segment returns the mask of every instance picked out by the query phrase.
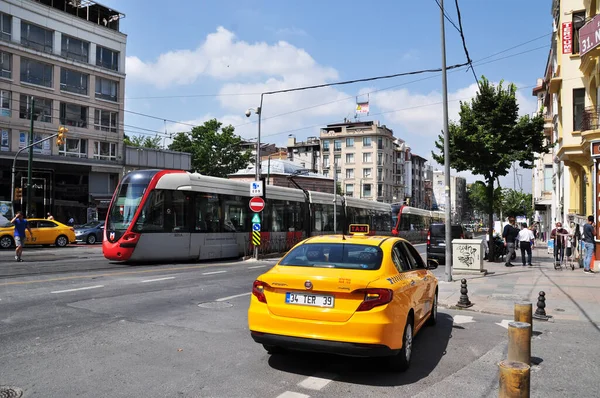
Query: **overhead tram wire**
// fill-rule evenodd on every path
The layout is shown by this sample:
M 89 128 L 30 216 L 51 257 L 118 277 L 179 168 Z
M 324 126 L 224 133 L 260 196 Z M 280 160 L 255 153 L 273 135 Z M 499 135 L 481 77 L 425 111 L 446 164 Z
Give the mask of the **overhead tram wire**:
M 443 13 L 446 20 L 447 20 L 460 34 L 461 30 L 450 17 L 447 13 L 445 9 L 443 9 L 441 3 L 438 1 L 440 0 L 434 0 L 437 4 L 440 9 Z
M 480 89 L 481 87 L 478 78 L 473 66 L 473 62 L 470 57 L 466 44 L 466 40 L 464 34 L 462 23 L 462 21 L 459 4 L 458 5 L 458 0 L 455 0 L 456 9 L 457 13 L 459 28 L 459 32 L 461 37 L 462 43 L 466 58 L 474 77 L 477 84 Z

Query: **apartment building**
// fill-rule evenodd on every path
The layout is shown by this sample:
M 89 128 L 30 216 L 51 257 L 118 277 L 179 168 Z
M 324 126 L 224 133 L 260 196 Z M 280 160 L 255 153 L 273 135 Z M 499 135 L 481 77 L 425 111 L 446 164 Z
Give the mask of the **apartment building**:
M 427 159 L 415 154 L 411 154 L 411 161 L 412 165 L 411 170 L 411 174 L 410 178 L 412 179 L 411 190 L 412 190 L 411 195 L 410 205 L 414 207 L 423 208 L 425 207 L 425 183 L 426 165 Z
M 341 185 L 346 195 L 354 197 L 389 203 L 393 202 L 394 192 L 394 177 L 396 170 L 395 163 L 396 157 L 395 152 L 393 131 L 377 121 L 347 122 L 328 125 L 320 130 L 321 150 L 321 173 L 326 176 L 334 176 Z
M 406 161 L 407 153 L 410 149 L 404 140 L 397 138 L 394 142 L 395 157 L 394 190 L 392 199 L 394 203 L 405 203 L 406 170 Z
M 23 0 L 3 0 L 0 4 L 0 104 L 0 200 L 7 201 L 11 196 L 11 167 L 17 151 L 28 145 L 30 128 L 33 124 L 33 143 L 57 132 L 60 126 L 68 127 L 65 143 L 58 147 L 55 138 L 34 146 L 32 202 L 29 211 L 39 217 L 49 211 L 60 221 L 71 217 L 84 222 L 91 209 L 96 209 L 102 218 L 123 168 L 123 122 L 125 82 L 126 35 L 119 30 L 122 13 L 91 1 Z M 27 173 L 27 150 L 17 163 L 15 186 L 23 188 L 22 195 L 26 197 Z M 22 201 L 16 200 L 15 209 L 21 208 Z
M 297 143 L 295 135 L 288 135 L 287 152 L 287 159 L 291 161 L 312 172 L 318 172 L 319 168 L 320 153 L 321 143 L 318 137 L 308 137 L 306 141 L 298 142 Z
M 466 178 L 455 176 L 451 176 L 450 181 L 451 218 L 453 223 L 461 223 L 465 212 L 466 190 Z M 434 209 L 442 211 L 446 210 L 445 181 L 445 174 L 443 170 L 434 170 L 432 179 L 433 203 Z

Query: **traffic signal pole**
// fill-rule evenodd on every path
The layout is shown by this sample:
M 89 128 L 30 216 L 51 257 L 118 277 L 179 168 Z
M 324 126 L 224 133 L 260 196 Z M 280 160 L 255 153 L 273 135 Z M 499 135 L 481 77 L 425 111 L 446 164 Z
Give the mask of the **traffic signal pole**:
M 29 145 L 28 170 L 27 186 L 26 199 L 26 209 L 25 213 L 26 217 L 30 217 L 31 203 L 32 171 L 33 155 L 33 145 Z M 33 132 L 34 126 L 34 113 L 35 99 L 32 95 L 31 99 L 30 120 L 30 128 L 28 144 L 32 144 L 34 136 Z

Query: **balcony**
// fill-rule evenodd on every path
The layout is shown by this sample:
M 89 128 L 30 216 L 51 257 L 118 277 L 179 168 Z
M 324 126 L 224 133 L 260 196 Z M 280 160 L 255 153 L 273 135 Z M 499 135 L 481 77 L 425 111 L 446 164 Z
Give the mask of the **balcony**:
M 582 131 L 595 130 L 600 128 L 600 122 L 599 118 L 600 112 L 600 107 L 586 107 L 583 112 L 582 117 L 580 128 L 579 130 Z

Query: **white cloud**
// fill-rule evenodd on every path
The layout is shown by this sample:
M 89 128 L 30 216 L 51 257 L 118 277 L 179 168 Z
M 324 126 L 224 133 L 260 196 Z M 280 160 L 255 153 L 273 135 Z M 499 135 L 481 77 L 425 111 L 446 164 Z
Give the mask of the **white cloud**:
M 194 50 L 175 50 L 162 54 L 154 61 L 144 61 L 135 56 L 127 56 L 127 79 L 154 85 L 159 88 L 164 88 L 174 85 L 182 85 L 194 83 L 200 76 L 206 76 L 217 79 L 233 79 L 239 77 L 290 76 L 307 74 L 316 80 L 335 79 L 338 75 L 335 69 L 318 65 L 314 59 L 304 50 L 296 47 L 284 41 L 280 41 L 272 45 L 262 42 L 252 44 L 236 39 L 234 33 L 220 26 L 216 32 L 209 34 L 204 42 Z

